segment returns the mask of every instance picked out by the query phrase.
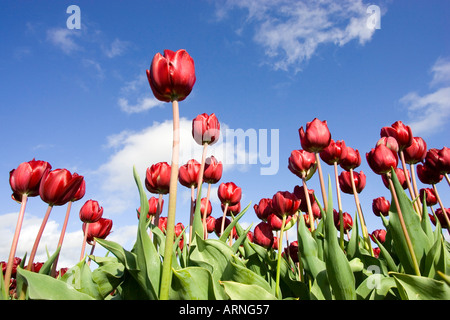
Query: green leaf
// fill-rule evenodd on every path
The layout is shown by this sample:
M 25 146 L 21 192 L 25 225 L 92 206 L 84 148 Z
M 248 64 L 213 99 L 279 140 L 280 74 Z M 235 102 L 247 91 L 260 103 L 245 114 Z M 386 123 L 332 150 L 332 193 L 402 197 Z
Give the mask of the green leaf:
M 63 281 L 56 279 L 52 277 L 18 268 L 17 271 L 17 276 L 27 283 L 29 298 L 35 300 L 94 300 L 94 298 L 87 294 L 78 291 L 73 287 Z
M 91 270 L 84 260 L 82 260 L 74 266 L 67 271 L 61 279 L 61 281 L 65 282 L 78 291 L 86 294 L 96 299 L 103 299 L 104 297 L 99 292 L 97 284 L 92 278 L 92 274 Z
M 443 281 L 439 281 L 431 278 L 400 273 L 391 273 L 395 280 L 398 288 L 405 296 L 402 298 L 410 300 L 450 300 L 450 286 Z
M 269 293 L 274 294 L 274 291 L 270 285 L 266 281 L 266 280 L 259 275 L 250 270 L 245 267 L 238 265 L 235 263 L 230 261 L 227 267 L 224 271 L 222 275 L 221 281 L 232 281 L 250 285 L 256 285 L 260 287 L 260 290 L 263 289 Z
M 225 291 L 231 300 L 276 300 L 276 297 L 265 290 L 261 290 L 261 288 L 257 285 L 252 285 L 244 284 L 232 281 L 221 281 L 221 283 L 224 287 Z
M 97 257 L 92 257 L 93 261 L 94 261 L 100 264 L 100 267 L 95 269 L 92 273 L 92 278 L 98 286 L 99 295 L 104 299 L 123 281 L 124 277 L 124 272 L 125 268 L 122 263 L 118 262 L 117 258 L 104 259 Z
M 220 237 L 219 240 L 223 242 L 225 242 L 227 239 L 232 230 L 235 226 L 236 224 L 239 220 L 245 213 L 248 209 L 250 207 L 251 203 L 245 207 L 237 216 L 232 219 L 231 223 L 225 228 L 223 233 Z
M 213 280 L 211 274 L 207 269 L 199 267 L 189 267 L 183 269 L 173 270 L 173 277 L 171 285 L 171 289 L 169 292 L 169 298 L 172 300 L 215 300 Z

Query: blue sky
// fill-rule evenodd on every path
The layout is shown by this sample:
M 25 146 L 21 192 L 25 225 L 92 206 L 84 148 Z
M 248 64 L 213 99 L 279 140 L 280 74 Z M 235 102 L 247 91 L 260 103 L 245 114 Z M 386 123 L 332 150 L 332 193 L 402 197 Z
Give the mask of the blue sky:
M 301 148 L 297 130 L 316 117 L 327 121 L 333 138 L 359 150 L 363 158 L 361 169 L 367 176 L 367 186 L 360 195 L 369 232 L 382 226 L 371 210 L 372 199 L 381 196 L 391 197 L 379 178 L 372 173 L 365 160 L 365 155 L 379 138 L 380 129 L 399 120 L 412 127 L 414 135 L 423 137 L 431 149 L 449 145 L 448 125 L 450 117 L 450 42 L 447 36 L 449 3 L 445 1 L 324 1 L 319 5 L 314 1 L 119 1 L 2 1 L 0 13 L 0 81 L 2 88 L 0 99 L 0 140 L 2 152 L 0 188 L 0 261 L 7 257 L 20 205 L 10 200 L 9 171 L 33 158 L 50 162 L 54 168 L 65 168 L 85 176 L 87 187 L 86 198 L 74 204 L 60 263 L 70 265 L 78 260 L 82 239 L 78 210 L 85 200 L 96 199 L 105 207 L 104 216 L 114 220 L 112 239 L 129 249 L 135 240 L 137 192 L 132 175 L 132 166 L 136 165 L 143 181 L 146 167 L 160 161 L 170 162 L 172 110 L 170 104 L 154 101 L 145 73 L 155 53 L 185 48 L 195 60 L 197 81 L 190 96 L 180 104 L 182 131 L 182 159 L 201 158 L 201 147 L 196 145 L 190 135 L 191 120 L 200 113 L 216 114 L 224 129 L 254 133 L 267 129 L 269 142 L 277 145 L 278 153 L 271 156 L 271 165 L 279 165 L 276 174 L 262 175 L 261 169 L 269 166 L 248 145 L 229 151 L 236 144 L 226 138 L 209 150 L 220 160 L 245 151 L 248 155 L 247 163 L 228 162 L 221 182 L 233 181 L 243 189 L 242 207 L 282 190 L 292 190 L 301 181 L 287 169 L 287 160 L 292 150 Z M 30 250 L 46 208 L 39 198 L 33 198 L 28 202 L 18 255 Z M 52 251 L 59 236 L 66 207 L 54 207 L 41 244 L 40 257 L 45 257 L 45 245 Z M 188 225 L 189 190 L 179 185 L 177 220 Z M 65 11 L 72 3 L 80 7 L 81 29 L 68 29 L 66 23 L 71 14 Z M 380 8 L 380 29 L 369 29 L 367 7 L 374 4 Z M 343 195 L 344 209 L 354 216 L 355 206 L 352 195 Z M 446 206 L 450 193 L 444 182 L 437 186 Z M 256 225 L 258 221 L 251 208 L 242 221 Z M 213 199 L 213 217 L 222 215 L 216 195 Z M 319 192 L 318 177 L 314 176 L 307 185 Z M 323 165 L 325 175 L 333 174 L 330 166 Z M 278 137 L 271 135 L 271 130 L 277 130 Z

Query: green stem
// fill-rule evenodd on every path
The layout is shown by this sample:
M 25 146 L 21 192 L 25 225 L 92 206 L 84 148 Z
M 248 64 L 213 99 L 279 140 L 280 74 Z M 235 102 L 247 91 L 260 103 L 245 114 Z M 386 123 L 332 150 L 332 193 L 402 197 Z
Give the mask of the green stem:
M 282 220 L 282 224 L 280 232 L 280 237 L 278 243 L 278 253 L 277 260 L 276 279 L 276 296 L 279 300 L 281 298 L 281 294 L 279 288 L 280 272 L 282 247 L 284 229 L 286 221 L 286 215 L 283 215 Z
M 342 204 L 341 200 L 339 184 L 338 177 L 338 173 L 337 162 L 334 162 L 335 181 L 338 204 L 339 215 L 340 227 L 340 241 L 339 239 L 341 249 L 344 250 L 344 233 L 345 235 L 343 216 Z
M 179 111 L 178 100 L 172 101 L 173 113 L 173 147 L 172 151 L 171 174 L 169 190 L 169 201 L 166 234 L 164 257 L 162 268 L 160 295 L 160 300 L 169 300 L 169 290 L 171 286 L 172 272 L 172 255 L 174 239 L 176 208 L 177 189 L 179 165 L 179 145 L 180 141 L 179 122 Z

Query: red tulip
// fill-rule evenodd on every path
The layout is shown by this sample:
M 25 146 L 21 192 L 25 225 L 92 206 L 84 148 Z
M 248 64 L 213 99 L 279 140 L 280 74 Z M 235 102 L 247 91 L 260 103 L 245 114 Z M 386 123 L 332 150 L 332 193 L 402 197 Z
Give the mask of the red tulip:
M 414 137 L 413 139 L 413 143 L 408 147 L 404 149 L 404 152 L 405 162 L 409 164 L 415 164 L 424 160 L 427 153 L 427 145 L 425 141 L 420 137 Z
M 235 216 L 241 212 L 241 206 L 240 202 L 236 204 L 231 206 L 228 206 L 226 214 L 228 216 L 234 215 Z M 223 203 L 221 203 L 221 208 L 223 213 L 225 209 L 225 204 Z
M 443 175 L 439 172 L 433 167 L 432 167 L 425 162 L 425 164 L 418 164 L 417 167 L 417 174 L 420 181 L 425 184 L 436 184 L 440 182 L 443 178 Z
M 341 161 L 341 156 L 344 149 L 346 148 L 345 143 L 343 140 L 339 140 L 335 142 L 332 138 L 330 144 L 320 152 L 320 156 L 322 160 L 326 163 L 330 165 L 332 165 L 335 163 L 339 164 Z
M 370 153 L 366 153 L 366 158 L 369 165 L 373 171 L 377 174 L 383 174 L 389 172 L 391 169 L 391 167 L 396 168 L 398 164 L 398 158 L 397 154 L 384 145 L 381 144 L 371 149 Z
M 242 194 L 242 189 L 232 182 L 228 182 L 226 183 L 222 183 L 219 185 L 218 192 L 218 196 L 222 204 L 223 203 L 228 203 L 230 207 L 231 206 L 235 205 L 240 202 Z
M 449 149 L 445 147 L 444 148 L 440 150 L 435 148 L 429 149 L 427 153 L 426 152 L 425 162 L 429 167 L 442 174 L 444 174 L 450 172 L 450 149 Z
M 158 198 L 154 197 L 150 197 L 148 200 L 149 210 L 147 214 L 147 218 L 148 220 L 151 216 L 155 216 L 158 211 L 158 202 L 159 202 Z M 159 209 L 159 213 L 161 213 L 163 208 L 164 201 L 165 200 L 161 199 L 161 205 Z M 141 208 L 139 208 L 137 213 L 137 217 L 139 220 Z
M 221 230 L 222 222 L 224 217 L 223 216 L 216 219 L 215 218 L 215 223 L 214 230 L 215 234 L 219 237 L 221 236 Z M 225 217 L 224 224 L 224 231 L 227 227 L 231 222 L 229 218 Z M 234 227 L 232 231 L 234 237 L 236 238 L 237 236 L 236 228 Z
M 390 202 L 383 197 L 382 196 L 374 199 L 373 198 L 372 207 L 373 213 L 377 216 L 383 215 L 384 216 L 389 216 Z
M 71 201 L 77 201 L 83 198 L 85 194 L 86 190 L 86 184 L 84 178 L 78 190 L 75 194 Z M 73 175 L 73 179 L 74 178 L 80 175 L 76 174 L 78 173 L 74 173 Z
M 282 220 L 279 215 L 273 213 L 269 215 L 267 219 L 267 223 L 270 225 L 273 230 L 281 230 L 282 224 Z M 291 220 L 291 216 L 287 216 L 286 220 L 286 224 Z
M 205 212 L 205 207 L 206 209 L 206 215 L 207 217 L 211 215 L 212 211 L 212 206 L 210 201 L 206 198 L 202 198 L 200 204 L 201 204 L 200 209 L 201 217 L 203 217 L 203 213 Z M 194 207 L 194 209 L 196 205 L 195 203 Z
M 317 168 L 316 156 L 312 153 L 304 150 L 293 150 L 289 158 L 288 163 L 288 169 L 293 173 L 299 177 L 303 179 L 304 177 L 307 181 L 312 177 L 315 172 Z
M 160 217 L 158 222 L 158 226 L 161 231 L 165 234 L 166 233 L 167 225 L 167 217 Z
M 446 218 L 445 219 L 444 214 L 442 208 L 438 208 L 437 210 L 436 208 L 435 215 L 437 216 L 438 220 L 441 225 L 442 228 L 448 228 L 448 226 Z M 450 219 L 450 208 L 445 208 L 445 212 L 447 216 L 448 219 Z M 432 219 L 433 223 L 436 224 L 435 219 Z
M 413 137 L 412 132 L 410 127 L 405 125 L 400 121 L 397 121 L 390 126 L 392 127 L 383 127 L 381 130 L 381 134 L 380 132 L 381 137 L 394 137 L 397 141 L 399 149 L 400 150 L 402 150 L 410 146 L 413 142 Z
M 262 198 L 259 202 L 259 203 L 254 205 L 254 210 L 257 217 L 263 221 L 266 221 L 268 217 L 273 211 L 271 201 L 272 203 L 272 199 L 268 198 Z
M 184 186 L 189 188 L 193 186 L 197 188 L 198 180 L 198 175 L 200 171 L 201 165 L 199 162 L 194 159 L 191 159 L 184 165 L 180 167 L 179 172 L 179 182 Z
M 421 201 L 424 197 L 425 194 L 426 203 L 428 206 L 432 206 L 437 204 L 438 202 L 438 200 L 435 192 L 433 188 L 423 188 L 419 190 L 420 195 L 420 199 Z
M 56 205 L 58 206 L 63 205 L 75 198 L 76 195 L 79 189 L 82 184 L 84 177 L 77 174 L 72 174 L 66 169 L 56 169 L 51 171 L 47 171 L 42 178 L 39 192 L 42 200 L 52 206 Z
M 343 216 L 344 228 L 345 231 L 352 229 L 353 223 L 352 217 L 346 212 L 343 212 Z M 333 208 L 334 222 L 334 223 L 337 229 L 340 230 L 340 224 L 339 213 L 334 209 Z
M 408 187 L 407 180 L 406 181 L 404 170 L 399 168 L 395 168 L 394 171 L 398 179 L 400 184 L 401 184 L 402 188 L 406 190 Z M 385 186 L 385 187 L 389 189 L 389 182 L 387 177 L 385 176 L 387 175 L 382 175 L 382 180 Z M 410 179 L 410 174 L 408 170 L 406 170 L 408 178 L 406 179 Z
M 182 235 L 183 232 L 185 228 L 183 224 L 180 222 L 175 225 L 175 237 L 177 238 L 181 236 L 181 237 L 178 243 L 180 250 L 182 250 L 184 245 L 184 235 Z
M 92 223 L 97 221 L 101 218 L 103 213 L 103 209 L 96 200 L 89 200 L 85 202 L 85 203 L 81 208 L 79 213 L 80 219 L 83 222 L 88 223 Z
M 42 178 L 46 172 L 51 170 L 51 165 L 47 162 L 33 159 L 33 160 L 26 162 L 21 163 L 17 168 L 10 171 L 10 176 L 9 180 L 11 188 L 13 192 L 13 199 L 17 201 L 21 201 L 22 195 L 25 194 L 29 197 L 34 197 L 39 195 L 39 189 Z
M 307 212 L 308 210 L 307 205 L 307 201 L 303 187 L 301 187 L 297 185 L 297 186 L 294 187 L 294 191 L 293 191 L 295 195 L 300 201 L 300 210 L 303 212 Z M 315 202 L 314 190 L 312 189 L 308 189 L 308 194 L 310 203 L 312 206 Z
M 306 132 L 302 126 L 299 130 L 299 134 L 302 148 L 309 152 L 315 153 L 323 150 L 330 144 L 331 140 L 331 135 L 327 125 L 327 121 L 320 121 L 319 119 L 315 118 L 312 122 L 308 122 L 306 126 Z
M 274 212 L 280 216 L 286 216 L 284 215 L 290 216 L 294 215 L 299 209 L 300 205 L 300 201 L 294 194 L 287 191 L 282 192 L 280 191 L 273 196 L 272 201 L 272 205 Z
M 147 75 L 150 86 L 153 93 L 156 98 L 161 101 L 167 102 L 184 100 L 190 93 L 196 81 L 194 61 L 190 55 L 184 50 L 179 50 L 175 52 L 168 50 L 164 50 L 164 57 L 159 52 L 155 55 L 150 66 L 150 70 L 146 70 Z
M 293 262 L 295 263 L 299 262 L 298 255 L 298 242 L 296 241 L 294 241 L 289 244 L 289 245 L 290 246 L 285 249 L 285 253 L 289 255 Z
M 169 189 L 171 170 L 171 166 L 166 162 L 161 162 L 154 164 L 146 170 L 146 174 L 145 185 L 148 191 L 152 193 L 159 194 L 165 194 L 169 193 Z
M 375 230 L 370 234 L 369 235 L 375 243 L 375 240 L 373 239 L 377 239 L 380 243 L 384 243 L 386 238 L 386 230 L 382 229 L 379 229 Z
M 361 158 L 360 154 L 358 150 L 347 146 L 347 147 L 343 148 L 341 155 L 340 167 L 346 170 L 354 169 L 360 166 L 361 162 Z
M 216 219 L 213 217 L 212 216 L 208 216 L 206 219 L 206 225 L 207 231 L 208 233 L 212 233 L 215 229 Z
M 193 120 L 192 125 L 192 134 L 194 139 L 198 144 L 202 145 L 206 143 L 207 144 L 211 145 L 217 142 L 220 134 L 220 124 L 215 114 L 213 113 L 210 115 L 204 113 L 199 115 Z
M 399 152 L 399 146 L 397 141 L 394 137 L 388 136 L 386 137 L 382 137 L 377 141 L 376 146 L 382 144 L 384 145 L 394 152 L 397 153 Z
M 265 248 L 271 248 L 274 243 L 274 238 L 272 229 L 268 223 L 264 222 L 261 222 L 255 227 L 253 236 L 254 240 L 255 243 Z
M 86 241 L 90 244 L 92 244 L 95 238 L 105 239 L 111 232 L 112 227 L 113 223 L 111 219 L 101 218 L 97 221 L 89 224 L 87 235 L 87 239 Z M 84 233 L 85 231 L 86 233 L 86 223 L 83 223 L 82 228 Z
M 339 179 L 339 185 L 342 192 L 349 194 L 353 194 L 353 191 L 351 179 L 351 173 L 348 171 L 343 171 L 339 176 L 338 181 Z M 364 188 L 366 184 L 366 177 L 362 170 L 360 173 L 353 171 L 353 178 L 357 194 L 358 193 L 360 193 Z
M 222 162 L 218 162 L 216 158 L 213 156 L 206 158 L 205 165 L 203 180 L 204 182 L 210 184 L 214 184 L 221 180 L 223 170 L 223 166 Z

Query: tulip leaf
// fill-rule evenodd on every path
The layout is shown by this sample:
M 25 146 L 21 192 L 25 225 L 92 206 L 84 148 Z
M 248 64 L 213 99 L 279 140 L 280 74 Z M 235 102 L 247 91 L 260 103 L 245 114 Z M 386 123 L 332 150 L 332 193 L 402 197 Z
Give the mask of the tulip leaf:
M 104 299 L 123 281 L 124 277 L 124 265 L 118 261 L 118 259 L 114 257 L 107 259 L 103 259 L 99 257 L 93 257 L 93 260 L 98 263 L 101 263 L 99 268 L 96 268 L 92 273 L 92 278 L 95 282 L 97 284 L 99 293 Z
M 47 275 L 41 274 L 18 268 L 17 271 L 17 276 L 21 278 L 27 285 L 29 298 L 35 300 L 95 300 L 92 296 L 78 291 L 69 284 L 65 282 Z
M 213 284 L 213 280 L 211 274 L 207 269 L 199 267 L 189 267 L 183 269 L 173 270 L 173 276 L 171 285 L 171 289 L 169 292 L 169 298 L 172 300 L 211 300 L 215 299 Z
M 219 240 L 225 242 L 234 227 L 239 220 L 245 213 L 248 209 L 250 207 L 251 203 L 245 207 L 237 216 L 232 219 L 231 223 L 224 229 L 223 233 L 220 237 Z
M 82 260 L 74 266 L 67 271 L 60 280 L 68 284 L 74 288 L 78 291 L 86 294 L 96 299 L 103 299 L 104 297 L 99 292 L 97 283 L 93 279 L 91 270 L 84 260 Z
M 450 300 L 450 286 L 443 281 L 436 280 L 431 278 L 400 273 L 390 273 L 394 278 L 397 284 L 400 293 L 402 291 L 402 298 L 410 300 Z
M 222 281 L 220 282 L 223 286 L 227 295 L 229 296 L 231 300 L 276 300 L 276 297 L 265 290 L 261 290 L 260 286 L 253 284 L 245 284 L 232 281 Z

